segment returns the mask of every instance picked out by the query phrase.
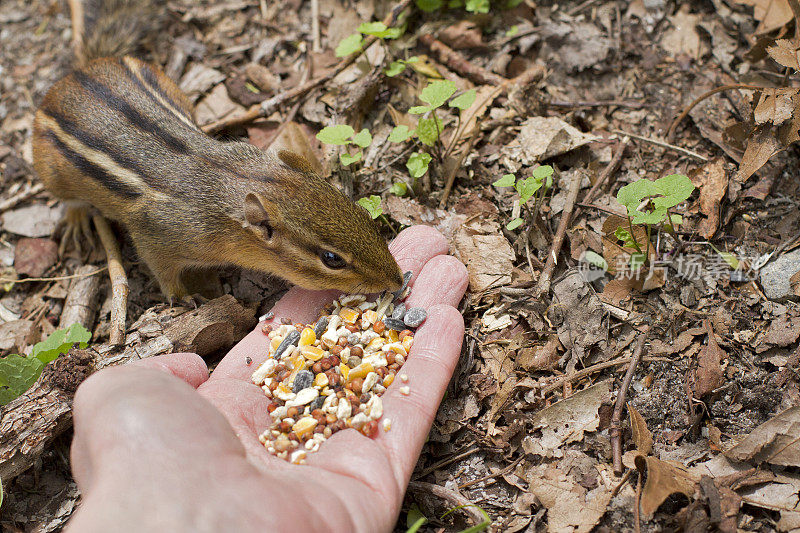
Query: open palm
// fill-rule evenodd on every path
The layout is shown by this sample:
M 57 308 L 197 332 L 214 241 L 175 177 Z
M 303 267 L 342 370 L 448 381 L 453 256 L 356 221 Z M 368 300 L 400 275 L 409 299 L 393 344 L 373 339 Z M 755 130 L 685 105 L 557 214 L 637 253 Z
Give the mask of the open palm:
M 209 376 L 204 361 L 194 354 L 173 354 L 99 372 L 80 387 L 75 399 L 75 435 L 72 452 L 73 474 L 85 498 L 70 525 L 76 531 L 390 531 L 396 521 L 405 489 L 459 355 L 463 333 L 463 319 L 455 308 L 467 286 L 465 267 L 447 254 L 446 240 L 432 228 L 420 226 L 404 230 L 390 246 L 403 271 L 414 271 L 408 304 L 428 310 L 428 320 L 417 330 L 414 345 L 402 372 L 410 378 L 406 384 L 397 379 L 384 395 L 384 417 L 391 419 L 391 430 L 370 439 L 353 430 L 337 432 L 303 466 L 292 465 L 268 454 L 257 437 L 269 425 L 268 398 L 249 378 L 266 356 L 269 339 L 257 328 L 232 349 Z M 334 294 L 293 288 L 274 306 L 275 322 L 286 316 L 294 322 L 314 322 L 319 310 Z M 410 387 L 408 396 L 398 393 L 402 384 Z

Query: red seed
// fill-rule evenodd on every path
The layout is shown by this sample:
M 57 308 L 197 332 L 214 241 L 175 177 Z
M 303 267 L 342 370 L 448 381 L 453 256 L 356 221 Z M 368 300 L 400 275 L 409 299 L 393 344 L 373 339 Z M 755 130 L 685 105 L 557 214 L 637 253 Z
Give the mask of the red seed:
M 312 371 L 316 374 L 322 373 L 323 371 L 322 365 L 320 361 L 316 361 L 312 366 Z
M 345 328 L 352 333 L 356 333 L 360 331 L 360 328 L 356 325 L 346 325 Z
M 343 336 L 338 338 L 337 344 L 342 347 L 343 347 L 347 346 L 348 342 L 346 337 Z
M 385 331 L 385 325 L 383 321 L 379 320 L 373 325 L 373 329 L 376 333 L 381 334 Z
M 288 438 L 293 441 L 297 442 L 301 441 L 300 440 L 296 434 L 292 431 L 290 431 L 287 435 Z
M 341 362 L 341 358 L 337 355 L 332 355 L 332 356 L 328 358 L 332 365 L 333 366 L 338 366 Z
M 413 332 L 407 329 L 405 329 L 399 333 L 398 338 L 401 341 L 406 337 L 413 334 Z
M 378 425 L 377 421 L 373 420 L 364 425 L 361 429 L 361 432 L 366 436 L 372 438 L 377 434 Z
M 375 371 L 381 379 L 388 375 L 388 371 L 386 367 L 380 367 L 375 370 Z
M 290 432 L 292 428 L 292 424 L 289 424 L 291 423 L 285 421 L 281 421 L 279 425 L 279 430 L 282 432 Z
M 274 392 L 277 388 L 279 384 L 280 383 L 276 380 L 274 380 L 270 383 L 269 388 L 270 392 Z
M 369 400 L 370 399 L 370 395 L 369 393 L 365 393 L 360 396 L 359 400 L 362 404 L 366 404 Z
M 363 349 L 359 346 L 352 346 L 350 352 L 351 356 L 353 356 L 361 358 L 364 354 Z
M 336 416 L 328 412 L 325 416 L 326 424 L 329 425 L 335 424 L 338 420 Z
M 262 332 L 265 334 L 269 334 L 272 330 L 273 328 L 272 324 L 264 324 L 262 328 Z
M 396 360 L 395 357 L 396 357 L 394 352 L 386 352 L 386 357 L 388 365 L 390 365 L 394 364 Z
M 340 385 L 341 380 L 340 376 L 333 371 L 332 369 L 325 373 L 328 378 L 328 382 L 329 387 L 336 387 Z
M 276 403 L 272 402 L 267 406 L 267 412 L 271 414 L 278 406 Z
M 323 371 L 327 371 L 331 369 L 332 365 L 330 361 L 331 360 L 325 359 L 319 361 L 319 362 Z
M 343 348 L 343 347 L 337 344 L 332 347 L 331 346 L 330 352 L 331 354 L 339 356 L 338 355 L 342 352 Z
M 291 418 L 296 418 L 297 416 L 300 412 L 298 408 L 299 407 L 294 406 L 287 409 L 287 416 Z

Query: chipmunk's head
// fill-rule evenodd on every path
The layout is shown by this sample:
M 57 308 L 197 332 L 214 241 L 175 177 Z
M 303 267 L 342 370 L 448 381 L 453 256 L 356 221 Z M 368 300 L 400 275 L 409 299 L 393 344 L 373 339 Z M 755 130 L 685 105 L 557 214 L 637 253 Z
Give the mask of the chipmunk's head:
M 308 289 L 336 289 L 346 292 L 368 293 L 399 289 L 403 281 L 402 272 L 389 251 L 386 241 L 381 237 L 376 224 L 365 209 L 349 200 L 343 193 L 319 177 L 305 159 L 291 152 L 283 151 L 277 153 L 282 165 L 275 185 L 266 184 L 263 190 L 250 192 L 244 197 L 244 216 L 247 228 L 257 239 L 257 247 L 264 255 L 266 263 L 260 266 L 256 264 L 246 265 L 256 269 L 269 270 L 295 284 Z

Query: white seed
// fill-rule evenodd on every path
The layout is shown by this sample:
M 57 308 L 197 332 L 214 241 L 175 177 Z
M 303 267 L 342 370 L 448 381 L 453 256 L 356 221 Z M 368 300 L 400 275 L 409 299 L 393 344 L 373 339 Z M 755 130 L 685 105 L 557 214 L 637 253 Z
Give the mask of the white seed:
M 263 383 L 266 377 L 270 376 L 273 374 L 278 362 L 272 358 L 268 358 L 265 362 L 260 365 L 253 373 L 251 378 L 253 383 L 259 385 Z
M 284 406 L 279 406 L 272 412 L 271 416 L 273 420 L 279 420 L 285 417 L 288 410 L 288 407 Z
M 366 301 L 358 305 L 358 308 L 363 311 L 373 309 L 377 306 L 375 302 Z
M 404 356 L 401 354 L 396 354 L 395 358 L 395 362 L 400 365 L 403 365 L 405 361 L 405 356 Z
M 381 383 L 377 383 L 372 389 L 372 392 L 378 395 L 382 395 L 386 390 L 386 386 L 385 388 Z
M 344 296 L 339 299 L 339 303 L 343 306 L 357 306 L 364 302 L 366 298 L 361 294 L 353 294 Z
M 307 450 L 311 450 L 313 447 L 313 446 L 315 443 L 313 439 L 310 439 L 305 442 L 304 446 Z
M 336 416 L 339 420 L 343 420 L 349 417 L 352 413 L 352 407 L 350 402 L 345 400 L 346 401 L 340 401 L 336 412 Z
M 407 374 L 400 374 L 400 379 L 404 382 L 408 382 L 409 378 Z
M 275 390 L 274 394 L 277 398 L 286 402 L 290 401 L 295 399 L 296 395 L 295 393 L 280 386 Z
M 337 340 L 337 342 L 339 337 L 346 337 L 351 333 L 348 329 L 344 327 L 340 327 L 340 328 L 336 330 Z
M 410 391 L 410 389 L 408 386 L 404 386 L 399 389 L 399 390 L 402 395 L 409 395 Z
M 391 420 L 388 418 L 384 418 L 382 423 L 384 431 L 387 432 L 391 429 Z
M 372 420 L 376 420 L 380 418 L 383 414 L 383 409 L 382 400 L 378 395 L 373 395 L 369 402 L 373 405 L 369 405 L 368 415 Z
M 300 462 L 305 460 L 307 453 L 304 449 L 300 449 L 293 452 L 291 456 L 290 462 L 294 464 L 300 464 Z
M 352 418 L 351 422 L 351 426 L 359 431 L 369 420 L 365 413 L 358 413 Z
M 377 373 L 373 372 L 369 372 L 364 379 L 362 387 L 362 394 L 370 391 L 377 382 L 378 381 L 378 377 Z
M 286 402 L 286 407 L 292 407 L 297 406 L 306 405 L 313 401 L 319 396 L 319 391 L 313 387 L 309 387 L 304 389 L 297 393 L 295 398 Z
M 375 368 L 386 367 L 388 364 L 385 353 L 381 352 L 376 352 L 366 356 L 362 359 L 362 363 L 367 363 L 371 364 Z
M 361 333 L 361 344 L 366 345 L 371 341 L 376 338 L 380 337 L 380 335 L 374 331 L 370 330 Z

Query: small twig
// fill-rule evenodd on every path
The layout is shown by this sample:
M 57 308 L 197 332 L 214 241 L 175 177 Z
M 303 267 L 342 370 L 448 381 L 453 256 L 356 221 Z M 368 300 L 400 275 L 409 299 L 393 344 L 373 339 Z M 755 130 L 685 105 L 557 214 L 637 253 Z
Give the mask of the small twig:
M 676 151 L 697 159 L 704 162 L 708 162 L 708 158 L 690 150 L 659 140 L 638 135 L 628 132 L 620 130 L 612 130 L 612 132 L 622 135 L 626 135 L 632 138 L 650 143 L 658 146 Z
M 481 449 L 477 446 L 472 446 L 466 450 L 441 460 L 423 470 L 418 475 L 414 475 L 414 479 L 419 479 L 454 462 L 467 457 L 479 451 Z
M 261 15 L 263 20 L 266 21 L 268 18 L 268 14 L 266 0 L 260 0 L 259 3 Z
M 120 251 L 116 240 L 105 218 L 99 215 L 94 215 L 93 222 L 102 242 L 107 258 L 109 275 L 112 287 L 112 299 L 109 341 L 110 345 L 119 345 L 125 342 L 125 326 L 129 288 L 127 278 L 122 263 Z
M 38 183 L 26 190 L 20 192 L 8 199 L 0 203 L 0 213 L 5 212 L 5 211 L 14 207 L 21 202 L 35 195 L 44 190 L 44 186 L 42 183 Z
M 541 296 L 549 292 L 553 271 L 555 267 L 557 258 L 564 240 L 567 229 L 570 223 L 580 189 L 580 184 L 584 175 L 580 172 L 576 172 L 572 181 L 562 213 L 561 219 L 547 258 L 544 269 L 542 270 L 537 287 L 537 294 Z
M 91 265 L 83 265 L 77 269 L 82 275 L 75 279 L 70 285 L 68 293 L 64 303 L 62 312 L 59 318 L 59 328 L 66 328 L 75 323 L 79 323 L 88 330 L 92 332 L 96 313 L 100 280 L 92 275 L 97 272 Z
M 630 143 L 630 137 L 624 137 L 618 145 L 612 159 L 599 176 L 584 198 L 582 204 L 589 204 L 595 199 L 597 192 L 605 183 L 608 179 L 618 168 L 625 150 Z
M 626 402 L 627 392 L 641 357 L 645 343 L 648 337 L 647 332 L 642 332 L 640 336 L 631 359 L 631 363 L 627 371 L 616 400 L 615 406 L 611 420 L 609 432 L 612 449 L 613 459 L 613 467 L 615 475 L 619 476 L 623 474 L 622 453 L 622 426 L 621 419 L 623 410 Z
M 448 176 L 446 178 L 445 186 L 439 204 L 439 208 L 441 209 L 445 208 L 448 199 L 455 181 L 455 179 L 457 172 L 461 167 L 467 155 L 471 150 L 477 137 L 479 130 L 476 128 L 473 132 L 467 144 L 462 151 L 456 164 L 451 166 Z
M 251 107 L 245 113 L 225 119 L 219 120 L 202 127 L 203 131 L 210 134 L 229 127 L 243 125 L 261 117 L 267 117 L 292 99 L 305 95 L 315 88 L 328 82 L 354 63 L 378 38 L 371 36 L 364 43 L 361 50 L 341 60 L 339 64 L 332 71 L 327 74 L 311 80 L 293 89 L 284 92 L 266 100 L 260 104 Z M 402 0 L 383 21 L 387 27 L 393 26 L 401 12 L 410 4 L 412 0 Z
M 632 469 L 626 471 L 619 483 L 614 487 L 611 493 L 611 497 L 614 498 L 628 481 L 634 471 Z
M 482 85 L 506 85 L 510 80 L 491 72 L 481 67 L 472 64 L 462 55 L 440 41 L 431 35 L 426 33 L 419 36 L 419 42 L 428 48 L 438 56 L 438 60 L 449 68 L 473 82 Z
M 717 93 L 729 90 L 739 89 L 762 90 L 769 88 L 745 84 L 728 84 L 709 90 L 698 97 L 685 108 L 672 122 L 664 139 L 671 144 L 677 127 L 682 121 L 691 111 L 698 104 L 705 99 Z
M 448 508 L 461 507 L 461 510 L 467 514 L 476 524 L 480 524 L 485 521 L 485 517 L 471 501 L 454 490 L 448 489 L 442 486 L 420 481 L 411 481 L 408 486 L 408 490 L 413 491 L 430 493 L 439 498 L 445 499 L 448 503 Z
M 44 282 L 68 280 L 82 278 L 92 276 L 104 271 L 108 268 L 106 267 L 101 267 L 91 272 L 62 276 L 17 279 L 7 278 L 0 278 L 0 283 L 14 283 L 37 282 Z
M 311 0 L 311 21 L 312 43 L 312 50 L 315 54 L 321 52 L 319 15 L 319 0 Z

